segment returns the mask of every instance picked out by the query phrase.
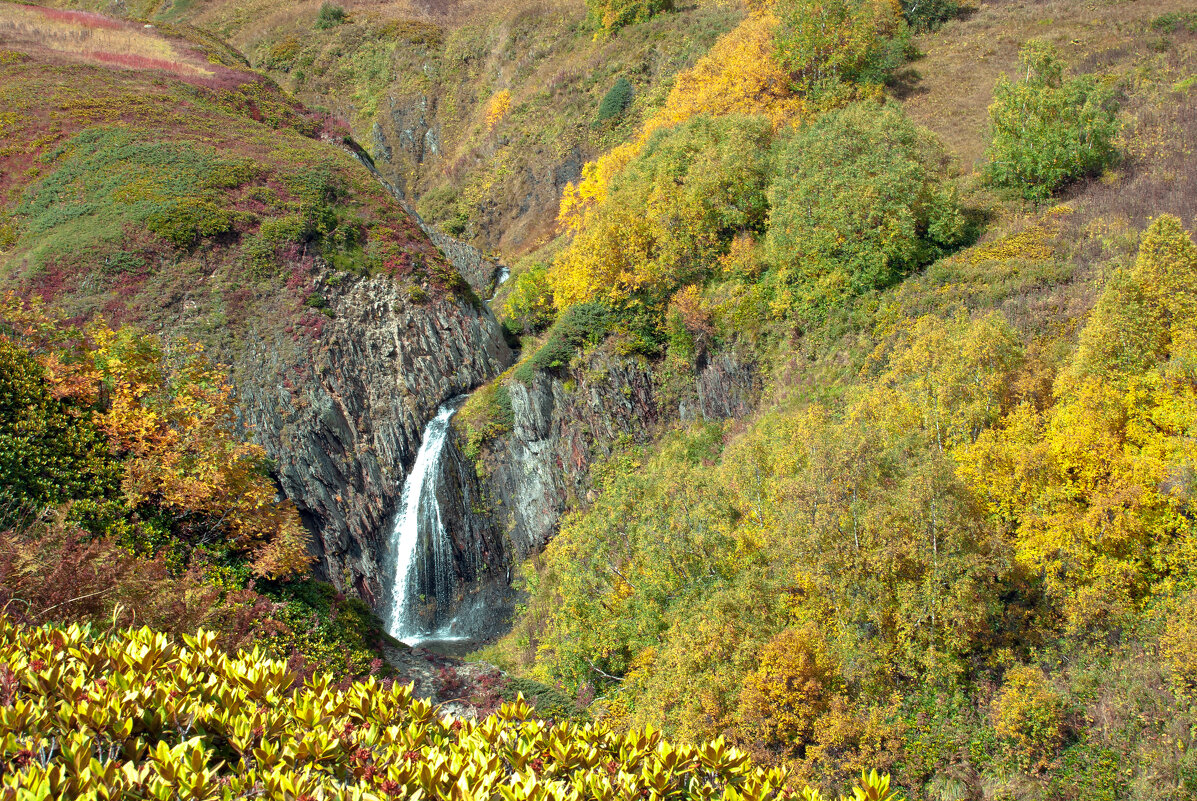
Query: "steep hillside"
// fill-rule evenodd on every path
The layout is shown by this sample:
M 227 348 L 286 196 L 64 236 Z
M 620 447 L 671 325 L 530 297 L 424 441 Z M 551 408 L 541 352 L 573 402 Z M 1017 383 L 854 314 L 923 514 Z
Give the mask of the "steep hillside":
M 428 221 L 491 250 L 511 255 L 529 251 L 550 234 L 562 188 L 579 177 L 584 162 L 621 140 L 662 100 L 673 76 L 703 54 L 742 14 L 733 6 L 704 1 L 604 37 L 587 21 L 585 3 L 493 2 L 417 3 L 350 2 L 327 5 L 341 12 L 322 22 L 320 1 L 281 6 L 274 1 L 122 4 L 123 14 L 153 22 L 191 23 L 228 40 L 298 98 L 343 118 L 386 177 L 415 202 Z M 602 111 L 603 101 L 623 78 L 631 92 Z M 63 3 L 109 13 L 107 2 Z
M 702 61 L 694 71 L 723 90 L 717 102 L 697 91 L 685 102 L 714 118 L 659 115 L 640 137 L 598 159 L 566 193 L 562 217 L 573 239 L 520 264 L 504 300 L 508 318 L 527 334 L 523 362 L 462 412 L 462 439 L 502 496 L 510 464 L 536 456 L 531 510 L 560 517 L 560 530 L 522 572 L 531 598 L 513 633 L 485 657 L 576 692 L 600 716 L 634 725 L 659 720 L 684 739 L 724 734 L 766 762 L 788 765 L 811 781 L 882 765 L 912 798 L 1188 798 L 1194 791 L 1189 643 L 1193 570 L 1191 307 L 1197 192 L 1191 169 L 1197 20 L 1180 3 L 1095 6 L 988 3 L 913 39 L 921 55 L 870 74 L 869 61 L 823 85 L 799 4 L 777 3 L 757 24 L 771 36 L 768 54 L 796 47 L 789 94 L 774 95 Z M 701 423 L 676 424 L 710 396 L 702 377 L 727 356 L 755 365 L 764 387 L 755 411 L 702 408 Z M 873 59 L 904 34 L 863 11 L 824 59 L 843 66 L 851 46 Z M 756 40 L 744 26 L 715 46 L 725 63 L 744 63 Z M 773 128 L 729 110 L 797 122 Z M 763 165 L 744 155 L 768 148 L 774 157 Z M 736 387 L 720 386 L 715 397 L 736 400 Z
M 396 500 L 404 467 L 413 460 L 423 423 L 441 401 L 467 390 L 506 367 L 511 356 L 488 309 L 375 178 L 339 146 L 346 133 L 282 93 L 270 80 L 236 66 L 226 50 L 193 38 L 107 18 L 7 4 L 0 6 L 0 28 L 8 32 L 0 70 L 4 133 L 2 282 L 6 288 L 43 297 L 78 321 L 102 316 L 112 323 L 129 322 L 201 342 L 233 371 L 241 424 L 266 450 L 283 490 L 317 532 L 321 573 L 339 587 L 374 602 L 387 591 L 380 583 L 381 531 Z

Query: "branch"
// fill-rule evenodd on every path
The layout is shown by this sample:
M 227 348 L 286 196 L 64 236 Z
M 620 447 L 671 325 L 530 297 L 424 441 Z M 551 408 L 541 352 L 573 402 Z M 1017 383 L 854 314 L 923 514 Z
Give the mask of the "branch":
M 43 615 L 59 607 L 84 600 L 107 593 L 113 589 L 111 586 L 102 590 L 61 602 L 41 611 L 40 614 Z
M 600 669 L 588 658 L 583 657 L 585 660 L 594 671 L 603 677 L 614 681 L 622 683 L 623 678 L 612 675 Z

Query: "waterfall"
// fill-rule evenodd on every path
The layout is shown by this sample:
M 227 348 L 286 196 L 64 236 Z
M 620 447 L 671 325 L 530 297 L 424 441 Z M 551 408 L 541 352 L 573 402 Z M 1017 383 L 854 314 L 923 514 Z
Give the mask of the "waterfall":
M 392 636 L 402 640 L 417 640 L 429 633 L 420 630 L 414 602 L 419 600 L 421 585 L 435 588 L 436 603 L 446 609 L 451 602 L 454 580 L 454 571 L 452 550 L 442 519 L 436 491 L 451 418 L 463 399 L 457 398 L 441 406 L 436 415 L 425 427 L 416 459 L 404 485 L 388 543 L 390 562 L 395 567 L 387 629 Z M 420 559 L 421 546 L 429 546 L 431 559 Z M 421 582 L 421 572 L 433 573 Z

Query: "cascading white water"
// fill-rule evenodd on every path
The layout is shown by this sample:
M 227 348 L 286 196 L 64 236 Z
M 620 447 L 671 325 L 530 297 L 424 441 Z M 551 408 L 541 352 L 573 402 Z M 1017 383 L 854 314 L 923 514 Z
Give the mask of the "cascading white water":
M 442 573 L 452 572 L 452 558 L 436 495 L 436 480 L 449 431 L 450 419 L 460 404 L 460 398 L 440 406 L 437 415 L 426 425 L 415 462 L 403 488 L 389 543 L 395 567 L 390 614 L 387 621 L 388 632 L 399 640 L 417 638 L 422 634 L 415 626 L 412 601 L 418 590 L 416 586 L 416 563 L 422 535 L 431 536 L 438 591 L 444 584 Z

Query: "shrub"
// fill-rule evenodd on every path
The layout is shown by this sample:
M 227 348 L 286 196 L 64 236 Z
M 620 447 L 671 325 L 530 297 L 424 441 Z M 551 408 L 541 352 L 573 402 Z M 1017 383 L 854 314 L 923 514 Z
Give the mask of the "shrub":
M 1012 82 L 1006 74 L 1000 77 L 994 91 L 994 101 L 990 107 L 991 130 L 986 175 L 993 184 L 1017 189 L 1027 200 L 1042 201 L 1066 183 L 1097 173 L 1117 157 L 1113 139 L 1117 129 L 1110 92 L 1100 87 L 1092 75 L 1063 80 L 1063 67 L 1051 46 L 1043 42 L 1030 41 L 1021 50 L 1020 57 L 1025 75 L 1022 80 Z
M 547 276 L 547 267 L 542 264 L 535 264 L 516 275 L 512 280 L 512 287 L 503 304 L 504 323 L 509 325 L 516 331 L 526 335 L 545 329 L 553 322 L 556 313 L 553 303 L 552 289 Z
M 16 244 L 18 237 L 16 227 L 10 218 L 4 212 L 0 211 L 0 252 L 7 250 Z
M 120 481 L 119 466 L 109 457 L 107 444 L 85 414 L 73 404 L 52 394 L 44 369 L 23 349 L 0 337 L 0 528 L 11 525 L 25 514 L 40 514 L 44 507 L 74 498 L 101 498 L 117 491 Z
M 621 75 L 600 102 L 597 115 L 597 122 L 601 123 L 614 118 L 622 116 L 631 104 L 634 97 L 634 89 L 631 83 Z
M 557 307 L 603 298 L 618 303 L 634 295 L 654 303 L 668 298 L 677 287 L 703 278 L 714 269 L 735 235 L 763 228 L 767 209 L 765 193 L 769 168 L 768 147 L 773 134 L 768 119 L 757 116 L 733 115 L 722 117 L 699 116 L 674 127 L 657 131 L 610 185 L 600 203 L 586 214 L 585 224 L 569 247 L 557 257 L 549 274 Z
M 1197 11 L 1179 12 L 1166 13 L 1152 20 L 1151 28 L 1158 32 L 1171 34 L 1182 30 L 1191 33 L 1197 33 Z
M 611 33 L 624 26 L 645 21 L 658 13 L 673 10 L 673 0 L 586 0 L 591 17 L 604 31 Z
M 999 735 L 1013 740 L 1021 758 L 1030 764 L 1041 763 L 1053 756 L 1064 742 L 1066 701 L 1049 683 L 1042 670 L 1035 666 L 1019 665 L 1009 670 L 1002 688 L 995 699 L 992 708 L 994 729 Z
M 917 31 L 931 31 L 936 29 L 945 22 L 960 13 L 960 4 L 954 0 L 902 0 L 902 8 L 903 16 L 910 27 Z
M 313 27 L 319 30 L 329 29 L 341 24 L 346 20 L 347 16 L 346 11 L 342 7 L 330 2 L 324 2 L 321 7 Z
M 511 93 L 508 89 L 503 89 L 493 95 L 487 104 L 486 111 L 486 127 L 488 132 L 492 132 L 497 125 L 505 118 L 509 111 L 511 106 Z
M 719 741 L 697 745 L 670 744 L 653 728 L 616 733 L 603 724 L 546 726 L 523 700 L 503 705 L 494 716 L 481 720 L 441 718 L 430 702 L 413 697 L 412 686 L 373 679 L 338 686 L 327 674 L 303 680 L 283 663 L 254 652 L 229 658 L 218 651 L 215 634 L 201 632 L 178 645 L 165 635 L 145 628 L 98 635 L 86 627 L 26 629 L 0 616 L 0 698 L 6 706 L 0 724 L 0 782 L 11 797 L 125 798 L 185 795 L 189 798 L 277 798 L 496 797 L 516 801 L 548 801 L 569 795 L 581 799 L 657 797 L 680 799 L 777 799 L 788 796 L 784 771 L 757 768 L 744 753 Z M 889 781 L 874 775 L 861 779 L 866 786 L 880 787 Z M 115 759 L 95 760 L 95 755 L 121 754 L 120 768 Z
M 498 379 L 480 388 L 471 394 L 453 419 L 455 426 L 464 431 L 466 438 L 466 446 L 464 451 L 468 458 L 475 461 L 479 460 L 481 447 L 486 441 L 496 438 L 511 430 L 514 423 L 514 414 L 509 390 L 502 379 Z
M 901 18 L 896 5 L 886 0 L 798 0 L 779 4 L 777 11 L 781 24 L 775 35 L 776 57 L 798 88 L 809 93 L 820 93 L 840 83 L 880 83 L 887 70 L 899 64 L 907 46 L 895 38 L 901 31 Z
M 952 189 L 944 181 L 942 154 L 935 143 L 895 106 L 863 102 L 826 115 L 781 146 L 776 176 L 769 190 L 771 210 L 766 241 L 767 256 L 779 270 L 780 305 L 809 317 L 821 317 L 829 307 L 842 304 L 847 298 L 890 285 L 901 276 L 931 261 L 964 240 L 965 226 Z
M 617 320 L 612 309 L 605 304 L 597 302 L 579 303 L 565 311 L 549 331 L 545 341 L 540 348 L 521 364 L 513 375 L 524 383 L 531 383 L 533 371 L 558 369 L 566 366 L 581 346 L 600 343 Z
M 786 629 L 771 640 L 761 649 L 756 669 L 745 678 L 739 701 L 738 715 L 743 735 L 764 749 L 782 756 L 799 756 L 812 738 L 817 720 L 830 709 L 831 700 L 837 691 L 839 680 L 833 664 L 828 659 L 822 637 L 813 626 L 802 629 Z
M 233 229 L 234 214 L 210 201 L 192 197 L 186 197 L 166 203 L 148 216 L 146 225 L 148 229 L 181 249 L 189 248 L 202 238 L 225 233 Z
M 1165 630 L 1160 639 L 1161 651 L 1169 670 L 1174 692 L 1179 696 L 1191 700 L 1197 698 L 1197 594 L 1190 594 L 1179 602 L 1174 610 L 1167 616 Z

